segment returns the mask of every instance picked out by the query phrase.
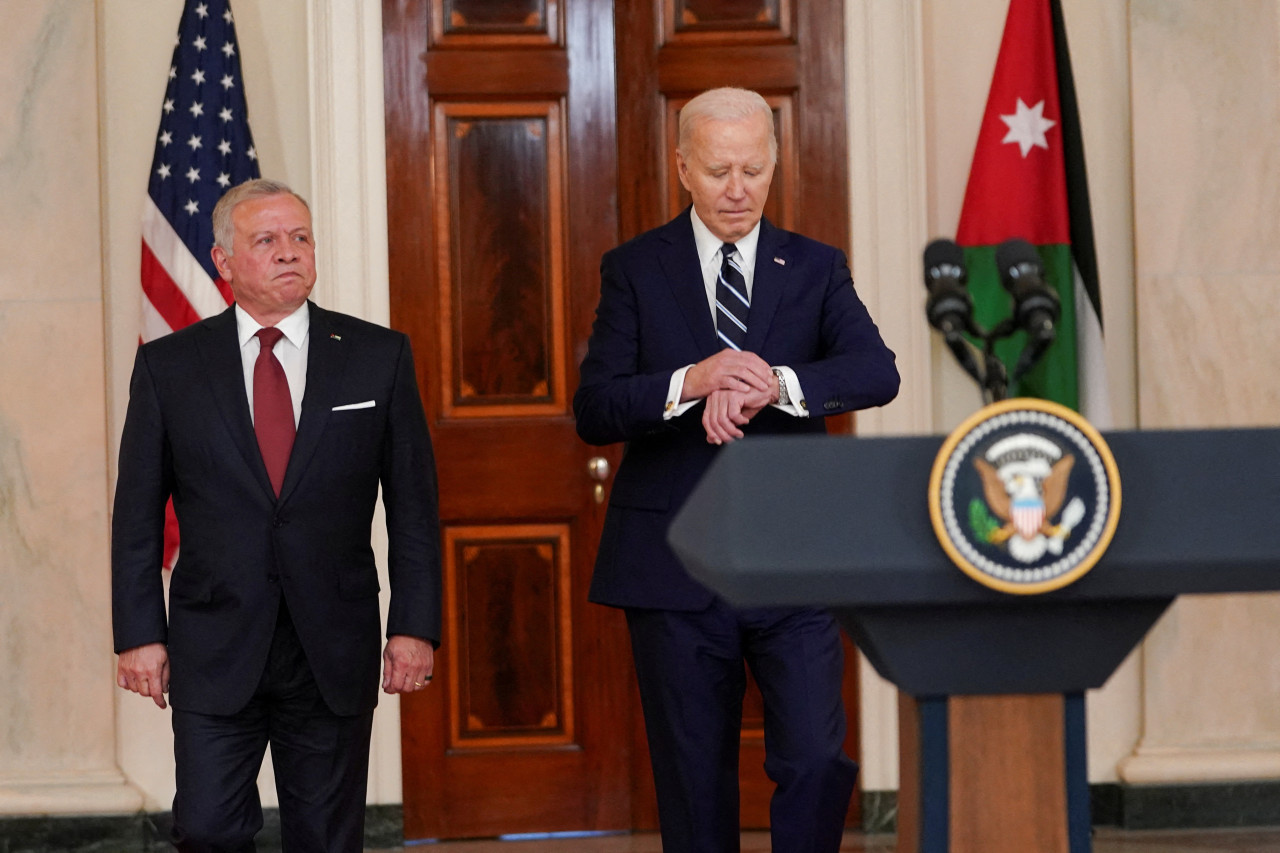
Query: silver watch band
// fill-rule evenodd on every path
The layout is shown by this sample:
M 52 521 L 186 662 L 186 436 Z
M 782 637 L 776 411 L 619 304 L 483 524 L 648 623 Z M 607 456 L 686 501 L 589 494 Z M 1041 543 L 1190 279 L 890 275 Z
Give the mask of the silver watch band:
M 772 368 L 772 371 L 778 381 L 779 393 L 778 405 L 790 405 L 790 399 L 783 371 L 778 368 Z

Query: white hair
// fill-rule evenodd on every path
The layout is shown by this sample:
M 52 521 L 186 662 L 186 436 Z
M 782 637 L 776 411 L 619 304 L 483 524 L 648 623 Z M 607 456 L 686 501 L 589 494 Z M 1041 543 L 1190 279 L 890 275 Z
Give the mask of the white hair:
M 773 111 L 763 97 L 755 91 L 733 87 L 723 87 L 705 91 L 693 98 L 680 110 L 677 149 L 683 156 L 688 154 L 688 145 L 697 126 L 706 121 L 734 121 L 747 119 L 757 114 L 763 115 L 767 121 L 770 157 L 775 163 L 777 158 L 777 147 Z

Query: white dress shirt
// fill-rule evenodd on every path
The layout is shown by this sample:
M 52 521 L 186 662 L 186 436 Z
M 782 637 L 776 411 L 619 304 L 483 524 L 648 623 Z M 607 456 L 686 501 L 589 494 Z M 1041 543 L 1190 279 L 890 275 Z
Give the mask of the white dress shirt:
M 300 418 L 303 396 L 305 392 L 307 358 L 309 343 L 309 306 L 304 302 L 296 311 L 275 325 L 283 334 L 273 348 L 273 352 L 283 368 L 288 383 L 296 428 Z M 260 340 L 255 335 L 263 327 L 237 304 L 235 311 L 246 392 L 252 419 L 253 413 L 253 380 L 254 368 L 260 349 Z
M 690 214 L 709 310 L 714 322 L 716 285 L 723 260 L 722 253 L 723 241 L 714 235 L 691 207 Z M 751 231 L 735 243 L 739 264 L 745 279 L 748 301 L 752 298 L 756 256 L 761 225 L 758 221 Z M 681 402 L 685 376 L 692 365 L 688 365 L 675 371 L 670 382 L 663 418 L 667 420 L 680 415 L 699 403 L 698 399 Z M 797 375 L 789 366 L 775 366 L 783 375 L 789 395 L 789 404 L 771 404 L 776 408 L 798 417 L 808 417 L 808 411 L 797 404 L 803 397 Z

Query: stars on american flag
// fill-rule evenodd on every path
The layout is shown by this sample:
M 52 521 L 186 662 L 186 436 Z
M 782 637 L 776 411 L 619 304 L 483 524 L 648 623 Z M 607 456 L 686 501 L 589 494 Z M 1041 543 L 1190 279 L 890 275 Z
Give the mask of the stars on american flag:
M 206 261 L 212 238 L 209 216 L 218 197 L 228 188 L 259 174 L 256 152 L 246 119 L 245 99 L 233 19 L 228 0 L 187 0 L 169 70 L 152 165 L 150 195 L 185 239 L 199 239 L 203 244 L 192 246 L 190 251 L 216 279 L 216 270 Z

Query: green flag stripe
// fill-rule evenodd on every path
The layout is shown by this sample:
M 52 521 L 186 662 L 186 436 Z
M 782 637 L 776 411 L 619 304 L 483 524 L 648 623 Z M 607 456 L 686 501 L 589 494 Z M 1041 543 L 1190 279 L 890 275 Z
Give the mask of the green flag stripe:
M 1019 383 L 1010 385 L 1009 396 L 1037 397 L 1055 401 L 1075 410 L 1079 402 L 1079 386 L 1077 374 L 1077 345 L 1073 261 L 1069 246 L 1062 244 L 1037 246 L 1045 268 L 1046 281 L 1059 295 L 1062 308 L 1055 340 L 1034 368 Z M 964 248 L 969 280 L 969 290 L 973 296 L 976 320 L 984 328 L 991 329 L 1010 316 L 1013 301 L 1001 284 L 995 261 L 995 246 Z M 1009 370 L 1010 378 L 1026 342 L 1026 334 L 1020 331 L 995 345 L 996 354 Z

